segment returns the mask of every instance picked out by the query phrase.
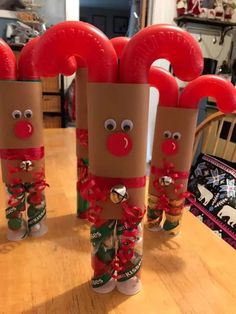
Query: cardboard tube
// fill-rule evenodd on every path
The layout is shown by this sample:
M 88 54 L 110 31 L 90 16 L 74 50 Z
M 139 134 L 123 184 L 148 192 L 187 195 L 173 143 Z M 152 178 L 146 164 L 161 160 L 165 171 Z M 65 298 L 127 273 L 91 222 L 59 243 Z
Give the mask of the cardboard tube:
M 77 70 L 77 71 L 75 79 L 75 87 L 76 115 L 76 127 L 79 129 L 88 129 L 87 104 L 87 85 L 88 73 L 87 68 L 81 68 Z M 77 137 L 76 142 L 76 152 L 78 157 L 81 158 L 88 158 L 88 149 L 81 145 Z
M 172 162 L 174 165 L 174 171 L 188 172 L 190 168 L 192 161 L 192 151 L 193 147 L 196 123 L 198 110 L 193 109 L 162 107 L 158 107 L 154 138 L 152 158 L 151 165 L 159 168 L 163 168 L 163 159 L 165 158 L 168 162 Z M 169 156 L 164 154 L 161 148 L 162 144 L 165 139 L 163 133 L 168 130 L 172 133 L 179 132 L 181 135 L 181 139 L 177 142 L 179 147 L 178 151 L 176 155 Z M 150 176 L 149 192 L 150 194 L 158 196 L 157 192 L 153 185 L 153 181 L 157 178 L 152 173 Z M 176 197 L 173 184 L 165 188 L 166 193 L 169 198 L 174 200 Z M 185 192 L 187 188 L 187 179 L 179 179 L 178 182 L 183 184 L 183 189 L 178 192 Z
M 4 81 L 0 81 L 0 123 L 1 127 L 0 140 L 0 149 L 18 149 L 37 148 L 43 146 L 43 125 L 41 101 L 42 95 L 41 82 Z M 14 132 L 14 127 L 17 121 L 25 121 L 30 122 L 33 128 L 33 132 L 30 137 L 22 139 L 17 137 Z M 34 170 L 30 172 L 14 174 L 16 177 L 20 178 L 24 181 L 29 183 L 35 171 L 42 171 L 42 167 L 44 170 L 44 160 L 43 160 L 34 161 Z M 2 169 L 3 181 L 7 183 L 12 183 L 9 179 L 9 173 L 8 166 L 19 166 L 20 161 L 10 160 L 2 160 Z M 19 119 L 14 119 L 11 113 L 15 110 L 20 110 L 23 116 Z M 28 109 L 32 110 L 33 114 L 31 118 L 24 117 L 24 112 Z
M 1 127 L 0 142 L 0 149 L 5 149 L 28 148 L 39 147 L 43 146 L 43 128 L 42 109 L 41 105 L 42 93 L 41 82 L 33 82 L 11 81 L 0 81 L 0 123 Z M 20 139 L 15 136 L 14 131 L 14 126 L 16 122 L 21 120 L 24 121 L 29 121 L 32 125 L 34 129 L 32 136 L 26 139 Z M 22 112 L 22 116 L 20 120 L 13 119 L 12 114 L 13 110 L 19 110 Z M 24 117 L 24 111 L 28 109 L 32 110 L 33 114 L 32 118 L 28 119 Z
M 145 84 L 114 84 L 88 83 L 88 117 L 89 139 L 89 169 L 92 175 L 108 178 L 131 178 L 142 177 L 146 175 L 146 154 L 149 91 L 149 86 Z M 128 134 L 132 142 L 132 149 L 128 155 L 121 157 L 114 156 L 108 150 L 106 145 L 109 134 L 121 133 Z M 122 209 L 120 205 L 113 204 L 109 199 L 107 201 L 98 203 L 103 209 L 101 218 L 110 219 L 118 219 L 122 218 Z M 140 207 L 144 209 L 145 201 L 145 187 L 140 188 L 131 188 L 127 190 L 129 195 L 128 204 Z M 126 133 L 122 131 L 121 122 L 127 119 L 133 121 L 133 129 Z M 116 122 L 116 129 L 112 131 L 105 130 L 104 124 L 107 119 L 114 119 Z
M 149 86 L 146 84 L 116 84 L 88 83 L 88 117 L 89 139 L 89 153 L 90 171 L 93 175 L 114 178 L 128 178 L 145 176 L 146 171 L 146 156 L 147 134 L 148 111 L 149 91 Z M 113 133 L 119 132 L 123 132 L 121 128 L 121 122 L 127 119 L 132 120 L 134 126 L 131 131 L 127 133 L 131 138 L 133 146 L 132 150 L 127 156 L 121 157 L 113 156 L 107 149 L 106 145 L 108 136 Z M 106 130 L 104 126 L 105 121 L 110 118 L 116 120 L 117 128 L 113 131 Z

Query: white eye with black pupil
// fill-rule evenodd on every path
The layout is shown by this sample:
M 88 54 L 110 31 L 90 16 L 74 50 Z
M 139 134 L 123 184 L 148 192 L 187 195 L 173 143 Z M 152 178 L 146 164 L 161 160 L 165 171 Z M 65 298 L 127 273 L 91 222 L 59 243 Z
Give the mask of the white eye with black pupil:
M 32 117 L 33 115 L 33 114 L 32 110 L 28 109 L 24 111 L 24 114 L 25 118 L 29 118 L 28 119 Z
M 124 120 L 123 122 L 122 120 L 121 126 L 122 130 L 126 132 L 128 132 L 132 130 L 133 128 L 133 122 L 130 120 Z
M 172 133 L 171 132 L 167 130 L 166 132 L 165 130 L 163 134 L 166 139 L 172 138 L 171 137 Z
M 116 127 L 116 121 L 113 119 L 107 119 L 104 124 L 105 129 L 108 129 L 106 130 L 111 131 L 115 129 Z
M 22 115 L 21 111 L 19 110 L 14 110 L 12 113 L 12 117 L 15 119 L 20 119 Z
M 176 133 L 173 133 L 172 138 L 178 141 L 179 139 L 180 141 L 181 135 L 179 132 L 174 132 Z

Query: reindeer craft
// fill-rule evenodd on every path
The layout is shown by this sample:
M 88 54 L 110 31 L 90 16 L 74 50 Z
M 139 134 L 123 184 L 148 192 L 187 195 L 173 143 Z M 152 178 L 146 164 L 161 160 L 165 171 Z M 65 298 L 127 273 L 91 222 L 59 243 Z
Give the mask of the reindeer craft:
M 87 98 L 86 92 L 87 76 L 87 70 L 86 65 L 83 60 L 77 58 L 77 64 L 78 68 L 76 74 L 75 83 L 76 81 L 76 127 L 76 141 L 77 163 L 77 178 L 78 176 L 77 185 L 77 216 L 82 219 L 87 218 L 88 201 L 85 200 L 81 195 L 80 190 L 82 182 L 87 179 L 88 175 L 88 137 Z M 125 46 L 130 39 L 126 37 L 117 37 L 110 40 L 116 52 L 118 59 L 119 59 L 123 50 Z
M 43 124 L 42 118 L 41 99 L 42 92 L 38 74 L 34 65 L 33 52 L 37 43 L 38 39 L 33 39 L 24 47 L 20 54 L 18 66 L 18 72 L 17 69 L 15 56 L 9 46 L 2 39 L 0 42 L 0 53 L 1 57 L 0 68 L 0 123 L 1 127 L 0 140 L 0 147 L 2 174 L 2 179 L 6 186 L 7 192 L 9 196 L 7 202 L 6 217 L 8 220 L 8 234 L 7 236 L 9 240 L 20 240 L 24 238 L 29 234 L 32 236 L 39 236 L 44 234 L 48 230 L 45 223 L 46 207 L 44 192 L 46 186 L 44 168 Z M 24 212 L 28 203 L 27 215 L 28 217 L 28 224 L 24 218 Z
M 185 203 L 185 197 L 188 195 L 187 190 L 187 184 L 192 158 L 192 151 L 198 110 L 197 107 L 200 100 L 204 97 L 210 96 L 215 98 L 219 110 L 226 113 L 230 113 L 236 109 L 236 93 L 233 85 L 218 76 L 210 75 L 205 75 L 198 78 L 189 83 L 184 89 L 178 102 L 178 88 L 175 80 L 170 73 L 156 67 L 150 77 L 151 85 L 157 88 L 160 94 L 160 99 L 157 114 L 153 146 L 150 181 L 149 186 L 148 213 L 148 228 L 153 231 L 159 230 L 163 217 L 165 211 L 165 220 L 162 228 L 168 233 L 174 235 L 179 232 L 181 219 Z
M 62 73 L 69 75 L 76 71 L 78 66 L 76 61 L 77 55 L 85 62 L 88 70 L 87 96 L 88 110 L 88 125 L 89 171 L 88 178 L 81 181 L 80 192 L 83 198 L 89 201 L 88 218 L 91 222 L 92 264 L 94 272 L 92 280 L 92 287 L 96 292 L 105 293 L 112 291 L 116 287 L 122 293 L 129 295 L 137 293 L 141 289 L 140 272 L 142 260 L 142 220 L 145 210 L 146 151 L 148 105 L 149 87 L 148 83 L 150 66 L 157 58 L 167 58 L 171 63 L 178 77 L 185 80 L 191 80 L 199 76 L 202 70 L 203 62 L 201 51 L 192 36 L 180 29 L 169 25 L 151 26 L 142 30 L 129 41 L 122 52 L 119 64 L 117 54 L 112 44 L 102 32 L 87 23 L 77 22 L 63 22 L 49 29 L 41 38 L 37 46 L 36 56 L 41 75 L 48 76 Z M 175 50 L 182 51 L 178 55 Z

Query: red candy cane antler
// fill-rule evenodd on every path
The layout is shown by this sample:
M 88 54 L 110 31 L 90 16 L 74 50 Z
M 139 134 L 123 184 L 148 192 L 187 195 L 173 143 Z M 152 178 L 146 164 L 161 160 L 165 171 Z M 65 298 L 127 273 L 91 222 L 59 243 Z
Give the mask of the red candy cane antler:
M 3 80 L 15 80 L 17 75 L 16 74 L 16 59 L 14 53 L 4 40 L 0 39 L 0 54 L 1 58 L 0 67 L 0 79 Z
M 229 113 L 236 110 L 236 92 L 234 86 L 229 82 L 218 76 L 214 75 L 204 75 L 189 83 L 184 89 L 180 97 L 179 103 L 179 107 L 188 108 L 197 108 L 199 102 L 201 98 L 209 96 L 215 98 L 219 110 L 225 113 Z
M 190 34 L 183 30 L 174 26 L 168 25 L 153 25 L 143 29 L 131 38 L 131 39 L 125 48 L 122 54 L 120 64 L 120 76 L 122 82 L 131 83 L 148 83 L 149 71 L 151 65 L 156 59 L 163 58 L 169 60 L 173 66 L 174 72 L 178 78 L 185 81 L 189 81 L 196 78 L 201 74 L 203 67 L 203 60 L 200 48 L 194 38 Z
M 90 82 L 115 82 L 117 75 L 117 58 L 115 50 L 109 40 L 100 30 L 93 26 L 86 23 L 66 21 L 58 24 L 50 28 L 40 39 L 37 46 L 36 57 L 37 61 L 36 64 L 39 69 L 41 75 L 46 76 L 52 76 L 61 73 L 68 75 L 73 74 L 78 67 L 76 60 L 77 56 L 85 62 L 88 68 L 88 78 Z
M 34 55 L 35 48 L 40 38 L 38 36 L 37 38 L 31 39 L 24 47 L 21 51 L 19 58 L 18 65 L 18 71 L 19 79 L 22 80 L 37 80 L 39 79 L 39 75 L 37 70 L 36 69 Z
M 110 41 L 112 44 L 117 54 L 118 59 L 120 59 L 120 58 L 122 54 L 123 50 L 128 42 L 129 42 L 130 38 L 126 37 L 114 37 L 116 38 L 112 38 Z
M 159 67 L 156 67 L 152 66 L 149 73 L 149 82 L 150 86 L 155 87 L 159 92 L 159 106 L 169 107 L 173 107 L 177 106 L 178 102 L 178 86 L 176 81 L 174 77 L 167 71 Z

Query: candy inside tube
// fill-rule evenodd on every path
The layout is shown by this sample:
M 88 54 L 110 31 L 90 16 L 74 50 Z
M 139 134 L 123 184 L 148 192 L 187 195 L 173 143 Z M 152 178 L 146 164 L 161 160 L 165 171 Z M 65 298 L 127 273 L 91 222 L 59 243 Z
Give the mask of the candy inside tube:
M 204 75 L 189 83 L 184 89 L 180 97 L 179 103 L 179 107 L 189 108 L 193 109 L 197 107 L 201 99 L 205 97 L 213 97 L 216 101 L 217 106 L 219 110 L 225 113 L 233 112 L 236 108 L 236 92 L 234 86 L 229 82 L 219 76 L 215 75 Z

